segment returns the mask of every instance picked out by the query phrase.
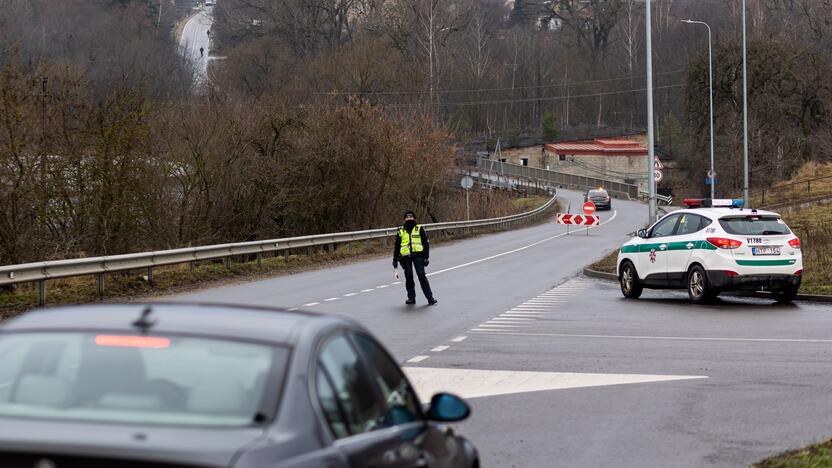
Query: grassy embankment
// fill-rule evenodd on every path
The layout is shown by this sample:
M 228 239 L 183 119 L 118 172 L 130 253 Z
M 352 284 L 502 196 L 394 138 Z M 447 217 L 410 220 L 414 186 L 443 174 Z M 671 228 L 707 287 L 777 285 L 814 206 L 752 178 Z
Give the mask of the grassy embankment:
M 147 283 L 145 270 L 111 273 L 106 276 L 104 301 L 124 301 L 178 293 L 233 282 L 250 281 L 256 279 L 297 273 L 380 256 L 390 255 L 392 248 L 383 246 L 381 241 L 355 242 L 349 250 L 344 244 L 332 252 L 317 250 L 309 256 L 305 248 L 293 253 L 286 259 L 279 252 L 277 256 L 265 256 L 259 269 L 254 258 L 237 258 L 227 267 L 221 260 L 199 262 L 192 273 L 187 264 L 153 268 L 153 285 Z M 47 283 L 47 305 L 90 303 L 98 300 L 96 278 L 92 276 L 53 280 Z M 38 297 L 35 284 L 21 284 L 11 290 L 0 291 L 0 320 L 11 317 L 36 306 Z M 530 197 L 511 200 L 512 211 L 516 213 L 528 211 L 541 205 L 549 199 L 545 197 Z M 454 241 L 467 236 L 461 231 L 448 231 L 447 236 L 432 236 L 431 241 L 436 244 Z

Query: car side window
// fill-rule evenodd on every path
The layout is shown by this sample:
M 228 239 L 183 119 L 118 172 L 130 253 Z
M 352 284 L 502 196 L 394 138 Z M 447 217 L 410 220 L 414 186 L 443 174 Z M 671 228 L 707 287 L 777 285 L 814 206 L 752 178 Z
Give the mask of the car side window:
M 352 335 L 359 351 L 369 368 L 370 373 L 380 391 L 381 396 L 385 399 L 387 410 L 383 425 L 387 427 L 417 421 L 421 419 L 419 408 L 419 400 L 399 367 L 373 338 L 357 333 Z
M 705 218 L 695 214 L 685 213 L 680 216 L 678 227 L 676 231 L 676 235 L 683 235 L 692 234 L 705 227 L 702 222 Z
M 331 381 L 322 366 L 319 364 L 316 377 L 316 387 L 317 395 L 326 419 L 332 433 L 338 439 L 349 436 L 349 432 L 344 411 L 339 402 Z
M 385 416 L 386 409 L 381 401 L 377 400 L 371 379 L 367 375 L 356 352 L 345 336 L 339 334 L 331 338 L 326 342 L 321 350 L 319 358 L 319 365 L 328 377 L 335 394 L 335 399 L 340 407 L 346 422 L 347 429 L 350 434 L 359 434 L 380 428 Z
M 662 220 L 651 230 L 649 238 L 665 237 L 672 235 L 677 222 L 679 217 L 678 215 L 672 215 L 667 217 Z

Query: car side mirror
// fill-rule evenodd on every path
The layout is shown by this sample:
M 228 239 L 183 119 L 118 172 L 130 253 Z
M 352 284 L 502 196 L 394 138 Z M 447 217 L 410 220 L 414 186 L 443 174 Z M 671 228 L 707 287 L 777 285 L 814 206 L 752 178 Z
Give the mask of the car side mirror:
M 461 398 L 455 395 L 448 393 L 437 393 L 432 398 L 427 412 L 427 416 L 429 420 L 441 422 L 457 422 L 465 419 L 470 415 L 471 411 L 469 405 Z
M 644 239 L 648 238 L 648 234 L 646 229 L 641 229 L 637 231 L 637 236 Z

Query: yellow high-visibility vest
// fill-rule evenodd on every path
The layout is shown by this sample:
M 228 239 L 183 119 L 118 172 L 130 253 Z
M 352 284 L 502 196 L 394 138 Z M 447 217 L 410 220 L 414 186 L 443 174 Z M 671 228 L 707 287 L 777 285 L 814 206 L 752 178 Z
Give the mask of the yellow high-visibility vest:
M 408 256 L 412 253 L 418 253 L 424 250 L 421 239 L 421 226 L 416 224 L 411 233 L 408 233 L 402 226 L 399 230 L 399 235 L 401 239 L 400 250 L 400 256 Z

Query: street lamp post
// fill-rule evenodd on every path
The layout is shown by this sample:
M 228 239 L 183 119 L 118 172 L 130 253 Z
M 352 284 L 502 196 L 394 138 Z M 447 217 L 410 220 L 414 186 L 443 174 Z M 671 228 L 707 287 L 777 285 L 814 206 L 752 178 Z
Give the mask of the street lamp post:
M 653 88 L 652 65 L 651 11 L 651 0 L 646 0 L 646 14 L 645 18 L 646 28 L 646 41 L 647 105 L 648 154 L 648 160 L 647 169 L 649 222 L 651 225 L 657 220 L 656 192 L 654 174 L 654 158 L 655 160 L 654 145 L 653 110 Z
M 715 181 L 714 152 L 714 118 L 713 95 L 713 76 L 712 67 L 713 63 L 712 58 L 712 36 L 710 26 L 706 23 L 701 21 L 687 20 L 682 20 L 682 22 L 690 24 L 700 24 L 706 26 L 708 33 L 708 43 L 709 75 L 709 91 L 710 113 L 710 170 L 708 174 L 710 181 L 710 193 L 711 199 L 715 199 Z
M 743 114 L 744 128 L 744 149 L 743 153 L 744 171 L 744 188 L 743 192 L 744 202 L 744 206 L 748 206 L 749 202 L 749 189 L 748 134 L 748 104 L 747 81 L 747 62 L 746 39 L 746 0 L 742 0 L 742 25 L 743 47 Z

